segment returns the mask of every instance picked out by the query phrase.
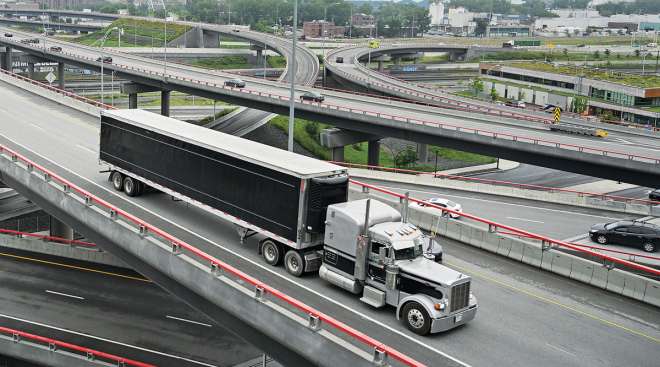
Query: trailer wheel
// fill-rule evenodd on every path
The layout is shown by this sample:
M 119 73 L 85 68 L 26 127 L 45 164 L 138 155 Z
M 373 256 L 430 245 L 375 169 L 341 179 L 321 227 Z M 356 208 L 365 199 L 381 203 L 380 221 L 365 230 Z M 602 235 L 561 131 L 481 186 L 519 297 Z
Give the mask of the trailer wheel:
M 409 329 L 417 334 L 421 335 L 425 335 L 429 333 L 431 326 L 431 322 L 430 317 L 427 312 L 423 306 L 416 302 L 409 302 L 403 307 L 402 317 L 406 325 Z
M 111 179 L 114 188 L 118 191 L 122 191 L 123 189 L 124 183 L 124 179 L 123 175 L 119 172 L 117 171 L 113 171 L 110 176 L 110 181 Z
M 284 258 L 284 264 L 286 269 L 288 273 L 297 277 L 301 276 L 304 272 L 305 264 L 303 257 L 295 250 L 289 250 L 286 254 Z
M 134 197 L 139 195 L 140 194 L 139 187 L 140 182 L 136 180 L 131 177 L 127 176 L 124 178 L 124 182 L 123 187 L 125 193 L 130 197 Z
M 278 244 L 274 241 L 270 239 L 262 240 L 261 247 L 261 252 L 262 256 L 266 262 L 270 265 L 274 266 L 278 265 L 281 259 L 282 250 Z

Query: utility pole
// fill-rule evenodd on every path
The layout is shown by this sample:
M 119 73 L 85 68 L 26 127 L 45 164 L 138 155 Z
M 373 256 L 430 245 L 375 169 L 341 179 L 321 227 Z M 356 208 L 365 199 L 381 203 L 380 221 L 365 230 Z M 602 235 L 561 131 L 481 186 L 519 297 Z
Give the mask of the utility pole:
M 292 41 L 293 47 L 289 70 L 290 86 L 290 100 L 288 134 L 288 151 L 293 152 L 295 113 L 295 83 L 296 61 L 297 36 L 298 0 L 294 0 L 293 24 Z

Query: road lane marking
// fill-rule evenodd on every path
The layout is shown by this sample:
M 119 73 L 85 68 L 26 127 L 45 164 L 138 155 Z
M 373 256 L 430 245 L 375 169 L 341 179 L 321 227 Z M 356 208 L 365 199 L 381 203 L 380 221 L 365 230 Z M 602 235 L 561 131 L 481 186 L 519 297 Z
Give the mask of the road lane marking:
M 79 332 L 42 323 L 3 314 L 0 314 L 0 317 L 25 323 L 42 327 L 51 329 L 62 332 L 85 337 L 105 342 L 146 352 L 162 356 L 184 361 L 208 367 L 216 367 L 218 366 L 186 358 L 141 347 L 100 337 L 85 333 Z
M 509 203 L 500 201 L 490 200 L 451 194 L 446 194 L 438 192 L 402 188 L 389 186 L 378 185 L 379 187 L 392 190 L 400 190 L 428 194 L 439 195 L 449 197 L 492 203 L 511 206 L 523 207 L 533 209 L 576 215 L 616 220 L 620 220 L 620 218 L 616 218 L 589 214 L 563 210 L 546 208 L 542 207 L 519 204 Z M 366 179 L 370 181 L 383 182 L 389 182 L 385 180 L 371 179 Z M 438 190 L 455 190 L 457 189 L 452 189 L 438 188 Z M 561 206 L 566 204 L 557 204 Z
M 0 252 L 0 256 L 10 257 L 12 258 L 40 263 L 56 266 L 72 269 L 96 273 L 111 276 L 151 283 L 152 281 L 148 279 L 136 277 L 125 275 L 88 268 L 66 264 L 44 260 L 28 257 L 5 253 Z
M 587 233 L 578 235 L 568 238 L 561 240 L 564 242 L 577 242 L 587 238 L 590 235 Z
M 92 149 L 91 149 L 80 144 L 76 144 L 76 148 L 77 147 L 81 149 L 85 150 L 93 154 L 94 154 L 98 153 Z
M 85 300 L 85 298 L 78 296 L 68 294 L 54 291 L 49 290 L 45 290 L 46 293 L 63 296 L 65 297 L 72 298 L 80 300 Z
M 566 354 L 571 356 L 573 357 L 577 357 L 577 355 L 562 348 L 558 346 L 548 343 L 545 344 L 550 347 L 552 347 L 551 348 Z
M 205 323 L 195 321 L 182 318 L 174 317 L 175 316 L 166 315 L 166 318 L 180 321 L 190 323 L 199 325 L 207 327 L 212 327 L 212 325 Z
M 481 272 L 466 269 L 463 267 L 444 260 L 444 264 L 468 274 L 485 280 L 524 294 L 541 301 L 573 312 L 602 323 L 609 326 L 623 330 L 630 333 L 650 340 L 656 343 L 660 344 L 660 338 L 648 335 L 643 332 L 629 328 L 620 324 L 607 320 L 603 318 L 578 309 L 547 297 L 523 289 L 503 281 L 497 280 Z
M 40 158 L 92 185 L 99 188 L 104 192 L 140 209 L 153 216 L 181 230 L 199 238 L 235 256 L 240 259 L 253 265 L 302 289 L 343 309 L 356 315 L 361 319 L 383 328 L 399 336 L 432 352 L 440 355 L 453 361 L 461 366 L 470 367 L 470 365 L 414 337 L 381 322 L 342 303 L 315 290 L 295 281 L 295 280 L 281 274 L 266 266 L 215 242 L 185 227 L 166 218 L 118 193 L 103 186 L 77 173 L 72 170 L 57 163 L 41 154 L 30 149 L 22 144 L 10 139 L 5 134 L 0 134 L 2 138 Z
M 508 219 L 522 221 L 536 223 L 543 224 L 546 222 L 534 220 L 522 218 L 514 217 L 506 217 L 506 219 Z

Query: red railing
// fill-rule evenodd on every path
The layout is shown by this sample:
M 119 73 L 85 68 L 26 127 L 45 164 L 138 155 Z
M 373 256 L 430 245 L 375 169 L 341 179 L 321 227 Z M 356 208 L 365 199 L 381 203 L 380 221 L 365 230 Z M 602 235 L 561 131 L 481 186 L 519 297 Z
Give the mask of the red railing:
M 67 239 L 53 236 L 45 235 L 34 233 L 23 232 L 12 230 L 4 229 L 0 229 L 0 234 L 9 235 L 14 236 L 20 238 L 33 238 L 49 242 L 64 244 L 75 246 L 88 247 L 95 247 L 97 246 L 93 243 L 77 240 Z
M 536 234 L 514 227 L 492 221 L 470 214 L 459 212 L 430 203 L 423 200 L 408 197 L 408 201 L 421 204 L 427 207 L 435 208 L 443 212 L 447 212 L 459 215 L 462 218 L 467 218 L 483 224 L 488 225 L 489 231 L 494 233 L 503 229 L 510 232 L 511 235 L 515 235 L 537 240 L 549 245 L 554 245 L 583 253 L 604 260 L 619 264 L 629 268 L 645 272 L 655 276 L 660 276 L 660 270 L 656 269 L 629 261 L 613 257 L 585 249 L 564 241 L 556 240 L 546 236 Z M 406 196 L 377 186 L 364 183 L 351 179 L 350 183 L 360 186 L 364 188 L 395 197 L 401 200 L 406 198 Z
M 386 345 L 330 316 L 321 312 L 253 277 L 189 244 L 182 240 L 94 195 L 6 146 L 0 145 L 0 154 L 8 155 L 13 162 L 25 164 L 27 170 L 31 172 L 40 171 L 45 180 L 58 184 L 63 191 L 82 197 L 86 205 L 93 205 L 108 212 L 111 217 L 120 218 L 138 227 L 143 234 L 159 237 L 172 245 L 173 249 L 185 250 L 195 258 L 209 267 L 232 275 L 253 286 L 265 295 L 269 295 L 282 302 L 310 316 L 318 317 L 322 324 L 330 326 L 342 334 L 348 336 L 364 345 L 386 354 L 391 358 L 409 366 L 421 367 L 425 365 L 391 347 Z
M 74 354 L 81 355 L 88 359 L 99 359 L 99 362 L 111 362 L 118 365 L 123 365 L 139 367 L 157 367 L 154 365 L 145 363 L 121 357 L 111 354 L 61 341 L 54 339 L 25 332 L 10 328 L 0 326 L 0 333 L 12 336 L 14 342 L 19 342 L 23 339 L 48 346 L 50 351 L 54 352 L 58 349 L 62 349 Z
M 574 194 L 579 197 L 597 197 L 606 200 L 620 201 L 634 203 L 638 203 L 650 206 L 660 205 L 660 202 L 646 199 L 638 199 L 608 194 L 579 191 L 562 188 L 558 188 L 538 185 L 517 183 L 513 182 L 497 180 L 451 175 L 440 173 L 429 172 L 387 167 L 358 164 L 334 161 L 329 162 L 350 168 L 358 168 L 370 170 L 391 172 L 412 175 L 425 175 L 432 176 L 436 178 L 468 182 L 511 187 L 539 191 L 557 192 Z

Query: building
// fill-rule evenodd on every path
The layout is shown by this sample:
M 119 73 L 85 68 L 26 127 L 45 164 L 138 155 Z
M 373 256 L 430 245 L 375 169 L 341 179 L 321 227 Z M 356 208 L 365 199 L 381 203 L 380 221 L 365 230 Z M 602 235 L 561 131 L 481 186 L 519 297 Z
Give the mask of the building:
M 353 27 L 360 28 L 371 28 L 375 27 L 376 23 L 376 21 L 375 16 L 362 13 L 356 13 L 358 14 L 353 14 L 351 20 L 351 24 Z
M 617 120 L 660 126 L 660 77 L 651 75 L 643 76 L 618 72 L 609 72 L 591 68 L 578 67 L 574 65 L 567 66 L 548 63 L 515 63 L 508 65 L 497 65 L 489 63 L 480 63 L 480 74 L 487 79 L 509 83 L 517 87 L 524 85 L 531 89 L 536 89 L 555 94 L 588 97 L 588 112 L 592 115 L 605 115 Z M 547 101 L 533 101 L 538 104 L 548 103 Z
M 0 7 L 21 10 L 32 10 L 39 9 L 39 4 L 33 1 L 0 1 Z
M 429 12 L 431 19 L 431 26 L 436 28 L 444 23 L 444 19 L 445 5 L 443 0 L 434 0 L 429 2 Z
M 320 38 L 327 37 L 331 38 L 338 37 L 343 37 L 346 31 L 346 27 L 342 26 L 338 26 L 333 23 L 335 22 L 330 22 L 322 20 L 316 20 L 312 21 L 304 22 L 303 27 L 303 35 L 307 38 Z
M 533 29 L 531 25 L 528 25 L 516 23 L 501 23 L 503 24 L 488 25 L 486 28 L 486 37 L 528 37 L 533 35 Z

